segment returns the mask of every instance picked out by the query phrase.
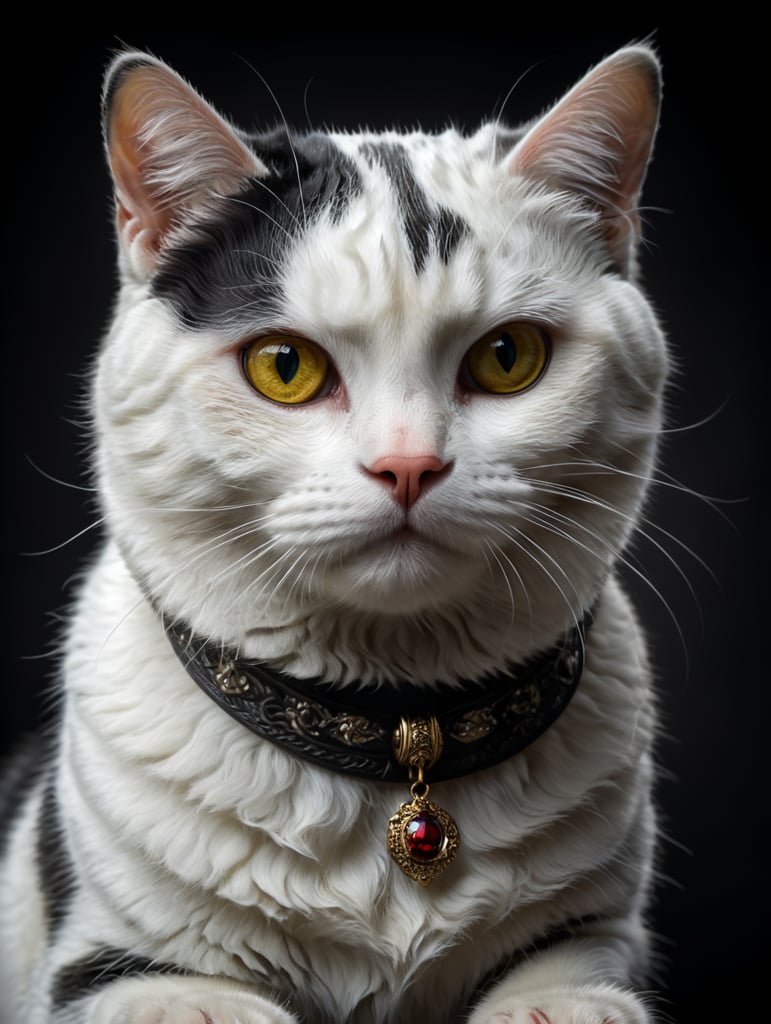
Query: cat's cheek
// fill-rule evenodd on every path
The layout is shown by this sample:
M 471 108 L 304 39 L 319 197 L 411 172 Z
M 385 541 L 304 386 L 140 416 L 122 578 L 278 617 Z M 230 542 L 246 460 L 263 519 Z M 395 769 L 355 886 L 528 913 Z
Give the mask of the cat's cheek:
M 329 394 L 301 406 L 282 405 L 261 395 L 243 379 L 239 372 L 226 365 L 214 373 L 200 372 L 188 388 L 179 414 L 183 427 L 176 435 L 190 446 L 190 455 L 225 479 L 240 487 L 247 481 L 255 482 L 262 498 L 277 497 L 317 467 L 323 466 L 330 453 L 339 450 L 348 414 L 348 400 L 344 388 L 336 386 Z

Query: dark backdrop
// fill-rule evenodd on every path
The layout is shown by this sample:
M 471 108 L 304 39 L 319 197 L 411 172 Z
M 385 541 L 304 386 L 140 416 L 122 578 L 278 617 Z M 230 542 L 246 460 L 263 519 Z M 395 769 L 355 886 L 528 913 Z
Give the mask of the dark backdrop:
M 80 403 L 90 358 L 109 315 L 114 277 L 109 187 L 101 152 L 98 91 L 109 51 L 121 40 L 164 57 L 243 127 L 274 122 L 278 111 L 255 68 L 270 86 L 290 122 L 379 127 L 403 123 L 442 127 L 448 119 L 471 128 L 495 111 L 517 81 L 505 108 L 513 124 L 543 109 L 595 62 L 621 44 L 653 34 L 665 66 L 665 101 L 657 150 L 646 188 L 648 242 L 643 259 L 644 279 L 667 327 L 678 368 L 670 393 L 670 415 L 660 483 L 652 497 L 647 535 L 631 551 L 642 575 L 627 574 L 651 637 L 666 734 L 658 748 L 662 771 L 659 793 L 664 831 L 656 924 L 661 937 L 663 988 L 676 1022 L 732 1019 L 755 1001 L 758 977 L 767 972 L 766 879 L 768 673 L 765 666 L 766 543 L 760 532 L 761 507 L 756 481 L 767 461 L 760 439 L 760 409 L 768 381 L 766 317 L 759 310 L 768 270 L 764 246 L 767 222 L 758 88 L 765 70 L 747 33 L 741 36 L 729 27 L 674 32 L 644 21 L 616 30 L 336 34 L 242 33 L 231 36 L 120 30 L 76 38 L 37 31 L 5 42 L 22 61 L 3 70 L 5 207 L 3 342 L 5 365 L 6 642 L 2 746 L 36 721 L 53 668 L 57 629 L 78 575 L 99 537 L 98 521 L 87 490 Z

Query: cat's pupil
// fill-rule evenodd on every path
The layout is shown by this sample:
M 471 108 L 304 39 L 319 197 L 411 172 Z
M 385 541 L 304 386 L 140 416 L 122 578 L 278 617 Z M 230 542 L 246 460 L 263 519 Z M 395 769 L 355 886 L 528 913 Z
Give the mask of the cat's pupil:
M 506 373 L 510 372 L 517 358 L 517 350 L 514 342 L 510 335 L 505 333 L 494 343 L 495 353 L 499 363 Z
M 277 354 L 275 362 L 276 369 L 284 384 L 289 384 L 296 374 L 299 367 L 300 360 L 298 350 L 292 346 L 282 345 Z

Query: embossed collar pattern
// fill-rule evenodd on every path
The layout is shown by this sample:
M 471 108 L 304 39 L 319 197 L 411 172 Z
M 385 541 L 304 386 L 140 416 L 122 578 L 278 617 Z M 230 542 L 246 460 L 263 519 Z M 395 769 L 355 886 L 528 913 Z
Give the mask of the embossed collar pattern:
M 354 684 L 342 688 L 319 679 L 300 680 L 268 668 L 263 662 L 240 659 L 217 644 L 208 644 L 178 623 L 163 620 L 167 635 L 180 661 L 194 681 L 220 707 L 251 731 L 303 758 L 333 770 L 383 781 L 407 781 L 411 773 L 395 758 L 394 735 L 403 716 L 430 715 L 437 719 L 443 741 L 442 752 L 431 772 L 433 781 L 463 776 L 491 766 L 513 756 L 541 735 L 564 710 L 576 690 L 583 668 L 587 617 L 550 650 L 514 668 L 456 688 L 443 685 L 417 690 L 407 684 L 383 685 L 377 688 Z

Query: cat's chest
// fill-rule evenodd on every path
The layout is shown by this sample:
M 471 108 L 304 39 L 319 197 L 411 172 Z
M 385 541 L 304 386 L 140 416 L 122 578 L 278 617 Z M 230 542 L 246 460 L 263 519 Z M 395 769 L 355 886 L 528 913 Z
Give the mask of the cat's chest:
M 329 1020 L 386 1020 L 394 999 L 412 1000 L 402 1019 L 419 1019 L 427 986 L 439 991 L 449 1010 L 506 953 L 546 934 L 558 905 L 572 918 L 596 901 L 598 885 L 613 898 L 606 868 L 636 804 L 653 723 L 644 658 L 627 605 L 614 585 L 609 585 L 595 616 L 586 668 L 576 694 L 556 724 L 521 754 L 494 768 L 431 786 L 431 797 L 456 821 L 461 841 L 456 861 L 426 889 L 402 875 L 386 849 L 389 818 L 410 795 L 408 786 L 355 779 L 308 764 L 240 726 L 198 689 L 181 667 L 150 607 L 139 603 L 113 553 L 95 569 L 75 621 L 67 661 L 67 696 L 61 770 L 65 803 L 76 798 L 79 811 L 69 824 L 70 838 L 84 878 L 82 922 L 108 918 L 122 923 L 128 945 L 197 971 L 232 974 L 282 992 L 307 992 L 315 1006 L 329 1006 Z M 428 985 L 436 960 L 452 964 L 462 941 L 464 957 L 438 984 Z M 345 974 L 353 979 L 342 995 L 334 981 Z

